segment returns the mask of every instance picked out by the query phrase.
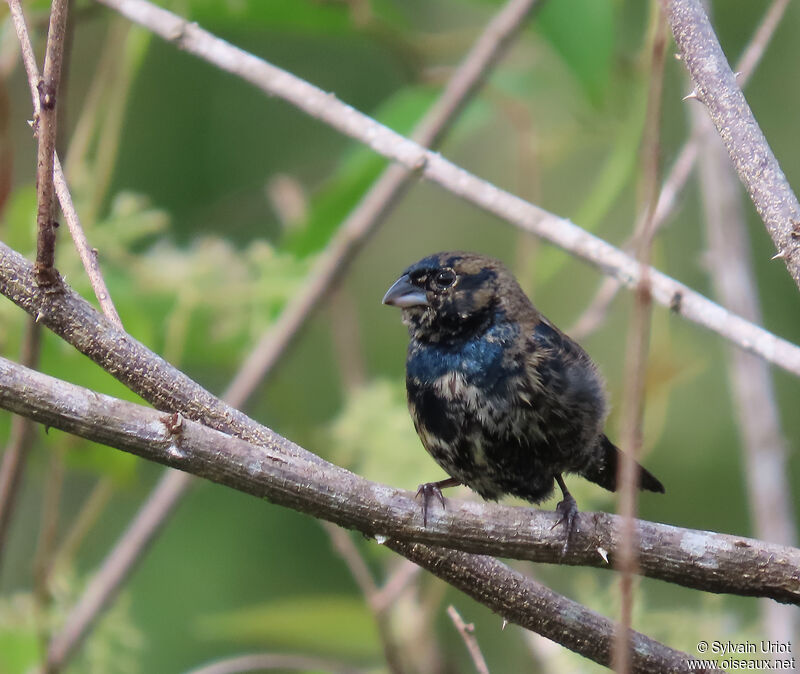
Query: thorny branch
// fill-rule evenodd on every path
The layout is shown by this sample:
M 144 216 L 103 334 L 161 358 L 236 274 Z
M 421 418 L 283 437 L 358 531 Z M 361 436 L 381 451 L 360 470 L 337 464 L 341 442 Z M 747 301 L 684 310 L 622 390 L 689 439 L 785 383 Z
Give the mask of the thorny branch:
M 677 44 L 694 85 L 694 96 L 705 105 L 741 180 L 775 244 L 778 258 L 783 259 L 796 284 L 800 287 L 800 205 L 750 109 L 722 50 L 700 0 L 662 0 Z

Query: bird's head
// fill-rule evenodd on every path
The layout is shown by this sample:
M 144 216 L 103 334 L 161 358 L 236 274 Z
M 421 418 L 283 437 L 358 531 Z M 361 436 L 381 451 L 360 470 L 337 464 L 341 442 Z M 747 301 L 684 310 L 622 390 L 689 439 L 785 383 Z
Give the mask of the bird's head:
M 428 256 L 410 266 L 389 289 L 383 299 L 383 303 L 401 308 L 404 322 L 409 328 L 412 338 L 429 342 L 441 342 L 465 338 L 485 330 L 493 322 L 507 300 L 524 295 L 510 271 L 498 260 L 483 255 L 461 252 L 443 252 Z

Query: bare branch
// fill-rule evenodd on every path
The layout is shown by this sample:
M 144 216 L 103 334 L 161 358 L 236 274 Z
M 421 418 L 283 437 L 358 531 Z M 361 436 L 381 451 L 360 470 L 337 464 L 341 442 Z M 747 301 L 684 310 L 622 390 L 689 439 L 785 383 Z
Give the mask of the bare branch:
M 289 302 L 274 325 L 261 339 L 223 396 L 238 408 L 271 370 L 323 298 L 336 284 L 373 231 L 384 220 L 406 192 L 414 175 L 404 165 L 393 165 L 386 169 L 343 223 L 320 257 L 304 286 Z M 424 147 L 435 147 L 463 107 L 483 81 L 488 71 L 502 56 L 523 25 L 524 21 L 536 4 L 538 0 L 510 0 L 488 25 L 448 83 L 440 97 L 411 133 L 412 140 Z
M 545 239 L 618 279 L 626 286 L 636 287 L 641 277 L 641 267 L 632 257 L 570 222 L 506 192 L 458 167 L 434 152 L 429 151 L 340 101 L 334 96 L 216 37 L 197 26 L 144 0 L 98 0 L 189 52 L 247 81 L 271 95 L 281 97 L 310 115 L 367 145 L 377 152 L 424 176 L 459 197 L 521 228 Z M 746 350 L 752 352 L 800 376 L 800 349 L 724 309 L 691 289 L 652 268 L 650 275 L 653 300 L 694 322 L 718 333 Z
M 81 226 L 80 221 L 70 195 L 59 158 L 54 150 L 52 159 L 53 169 L 50 180 L 60 203 L 72 237 L 91 284 L 102 310 L 117 327 L 122 328 L 122 323 L 112 301 L 98 264 L 97 251 L 91 248 Z M 18 0 L 9 0 L 9 5 L 20 45 L 24 64 L 31 91 L 35 117 L 40 117 L 41 102 L 37 90 L 39 75 L 30 39 Z
M 58 276 L 54 269 L 55 245 L 55 223 L 53 218 L 54 200 L 53 171 L 57 129 L 57 105 L 67 18 L 68 0 L 52 0 L 50 19 L 43 72 L 43 76 L 37 83 L 39 106 L 36 126 L 38 139 L 37 172 L 37 255 L 36 260 L 38 281 L 44 286 L 54 286 L 58 281 Z M 19 0 L 10 0 L 15 3 Z
M 116 327 L 122 330 L 123 326 L 121 320 L 112 300 L 99 266 L 97 249 L 91 248 L 80 223 L 77 212 L 73 204 L 60 161 L 56 154 L 55 159 L 55 189 L 76 248 L 102 311 Z
M 489 674 L 489 669 L 478 644 L 474 632 L 474 625 L 465 623 L 460 615 L 454 606 L 450 605 L 447 610 L 448 614 L 457 630 L 461 636 L 465 644 L 476 669 L 479 674 Z
M 675 38 L 699 99 L 706 107 L 725 145 L 741 181 L 745 186 L 775 245 L 796 284 L 800 287 L 800 205 L 751 111 L 721 48 L 700 0 L 662 0 Z
M 264 430 L 272 438 L 259 447 L 189 420 L 177 414 L 170 415 L 101 394 L 43 375 L 0 357 L 0 407 L 97 442 L 109 444 L 142 457 L 169 466 L 373 536 L 389 537 L 457 548 L 472 553 L 610 569 L 619 555 L 620 518 L 610 514 L 582 512 L 568 552 L 563 554 L 563 533 L 552 530 L 558 513 L 527 508 L 448 500 L 446 510 L 429 512 L 427 526 L 423 525 L 419 505 L 413 493 L 369 481 L 317 457 L 313 463 L 304 456 L 313 455 L 268 429 Z M 637 520 L 640 566 L 644 575 L 708 591 L 770 597 L 782 602 L 800 604 L 800 550 L 734 536 L 689 530 Z M 293 455 L 285 451 L 288 444 L 296 448 Z

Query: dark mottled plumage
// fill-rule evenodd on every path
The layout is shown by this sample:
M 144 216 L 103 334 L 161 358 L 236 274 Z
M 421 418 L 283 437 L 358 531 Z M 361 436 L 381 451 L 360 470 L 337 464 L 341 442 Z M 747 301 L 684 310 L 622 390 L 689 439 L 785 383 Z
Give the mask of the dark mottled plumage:
M 507 493 L 537 504 L 549 496 L 557 480 L 565 496 L 558 508 L 570 534 L 578 508 L 563 482 L 562 473 L 576 473 L 614 492 L 619 451 L 602 432 L 607 410 L 602 378 L 586 352 L 545 318 L 530 302 L 508 269 L 498 260 L 476 254 L 443 252 L 425 258 L 408 268 L 386 294 L 384 303 L 400 307 L 410 334 L 406 378 L 409 409 L 424 447 L 453 479 L 421 486 L 424 516 L 433 493 L 441 499 L 440 487 L 463 483 L 485 498 L 494 500 Z M 641 488 L 663 493 L 663 485 L 642 467 L 640 474 Z

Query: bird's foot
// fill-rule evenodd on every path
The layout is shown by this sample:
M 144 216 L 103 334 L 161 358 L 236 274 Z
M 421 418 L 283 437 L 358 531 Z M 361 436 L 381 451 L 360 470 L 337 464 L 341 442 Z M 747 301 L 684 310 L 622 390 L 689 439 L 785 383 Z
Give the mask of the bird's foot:
M 556 511 L 560 516 L 557 522 L 551 527 L 551 530 L 563 523 L 566 531 L 565 541 L 562 550 L 562 556 L 567 552 L 571 538 L 577 526 L 577 522 L 578 510 L 576 501 L 570 494 L 566 494 L 564 499 L 557 504 Z
M 445 500 L 441 490 L 440 482 L 432 482 L 419 485 L 416 495 L 417 498 L 422 497 L 422 503 L 423 525 L 427 527 L 427 520 L 429 505 L 432 499 L 437 498 L 444 510 L 445 504 Z

